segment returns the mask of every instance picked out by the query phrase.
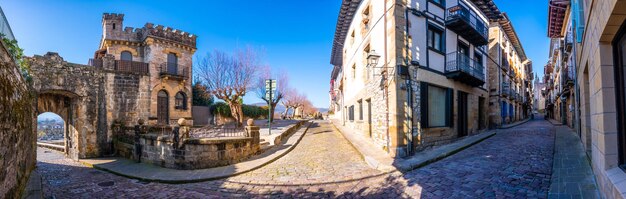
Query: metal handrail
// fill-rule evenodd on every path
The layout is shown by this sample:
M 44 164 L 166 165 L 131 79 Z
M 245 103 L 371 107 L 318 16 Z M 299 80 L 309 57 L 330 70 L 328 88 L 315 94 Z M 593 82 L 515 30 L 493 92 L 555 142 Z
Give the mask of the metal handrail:
M 506 82 L 504 82 L 503 84 L 502 82 L 501 93 L 506 95 L 510 95 L 510 83 Z
M 447 20 L 456 19 L 458 18 L 468 23 L 473 28 L 479 32 L 484 38 L 488 38 L 488 29 L 486 25 L 478 20 L 478 18 L 475 14 L 474 12 L 470 12 L 470 10 L 461 5 L 457 5 L 447 9 Z
M 159 70 L 161 75 L 171 75 L 178 76 L 186 78 L 188 77 L 188 68 L 176 63 L 165 62 L 160 65 Z
M 215 138 L 236 137 L 249 137 L 244 128 L 240 128 L 218 127 L 216 128 L 204 128 L 195 130 L 190 133 L 190 137 L 195 138 Z

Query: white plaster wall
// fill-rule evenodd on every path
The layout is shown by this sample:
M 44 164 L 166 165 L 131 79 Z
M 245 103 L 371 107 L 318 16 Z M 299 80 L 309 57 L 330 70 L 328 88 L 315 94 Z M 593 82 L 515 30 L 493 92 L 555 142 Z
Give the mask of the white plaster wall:
M 369 42 L 370 50 L 375 50 L 380 56 L 378 67 L 371 71 L 373 73 L 380 73 L 384 58 L 384 26 L 383 22 L 384 6 L 384 1 L 376 0 L 363 0 L 359 6 L 351 23 L 344 45 L 343 76 L 344 76 L 344 97 L 345 101 L 352 101 L 358 92 L 364 89 L 365 83 L 366 66 L 364 61 L 367 57 L 364 57 L 363 50 Z M 369 5 L 370 7 L 370 30 L 364 34 L 361 33 L 362 16 L 363 10 Z M 353 79 L 352 72 L 352 66 L 356 64 L 356 77 Z M 352 44 L 350 36 L 353 30 L 355 34 L 354 42 Z M 393 45 L 388 42 L 388 49 Z M 344 104 L 344 106 L 349 106 L 352 104 Z M 392 37 L 392 35 L 388 35 L 388 37 Z

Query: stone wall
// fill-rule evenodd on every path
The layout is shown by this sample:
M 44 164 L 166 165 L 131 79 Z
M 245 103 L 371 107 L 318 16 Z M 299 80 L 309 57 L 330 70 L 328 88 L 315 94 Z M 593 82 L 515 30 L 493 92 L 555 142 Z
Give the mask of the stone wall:
M 413 82 L 414 106 L 415 113 L 414 118 L 415 129 L 413 142 L 415 151 L 421 151 L 436 146 L 450 143 L 460 138 L 458 134 L 458 118 L 459 110 L 458 105 L 459 91 L 463 92 L 467 94 L 467 135 L 471 136 L 480 133 L 486 129 L 488 121 L 487 115 L 488 99 L 488 93 L 484 88 L 476 87 L 472 87 L 463 83 L 447 79 L 445 76 L 438 75 L 428 70 L 418 70 Z M 420 95 L 421 87 L 420 83 L 421 81 L 447 88 L 453 89 L 452 120 L 452 127 L 440 127 L 426 128 L 421 123 L 421 100 L 425 100 Z M 482 106 L 484 110 L 479 113 L 479 103 L 481 96 L 484 100 Z M 478 123 L 482 113 L 483 124 Z
M 94 67 L 66 62 L 63 58 L 56 53 L 50 52 L 43 56 L 36 55 L 32 57 L 25 58 L 31 66 L 31 71 L 33 78 L 33 88 L 37 95 L 37 113 L 50 112 L 58 114 L 66 123 L 66 150 L 66 154 L 73 159 L 93 157 L 97 157 L 106 152 L 108 147 L 107 127 L 101 118 L 106 111 L 103 98 L 104 92 L 104 77 L 100 69 Z
M 66 123 L 65 139 L 66 155 L 74 159 L 96 157 L 114 152 L 110 149 L 112 138 L 111 126 L 113 122 L 118 121 L 125 125 L 131 125 L 129 121 L 136 121 L 140 118 L 146 120 L 150 117 L 151 91 L 150 77 L 146 74 L 113 70 L 114 57 L 104 57 L 102 61 L 103 67 L 97 67 L 66 62 L 62 57 L 55 53 L 48 53 L 43 56 L 36 55 L 25 59 L 31 64 L 34 90 L 37 94 L 37 113 L 53 112 L 61 116 Z
M 253 138 L 223 138 L 201 139 L 190 139 L 185 141 L 183 147 L 179 149 L 174 148 L 172 139 L 168 136 L 157 136 L 153 134 L 143 136 L 140 140 L 142 147 L 142 154 L 141 161 L 157 165 L 168 168 L 179 169 L 200 169 L 216 167 L 228 165 L 240 162 L 246 159 L 257 152 L 254 148 Z
M 623 198 L 626 191 L 626 173 L 619 166 L 619 134 L 624 132 L 618 129 L 617 121 L 618 115 L 616 104 L 615 71 L 612 42 L 619 27 L 625 24 L 622 13 L 626 12 L 626 2 L 614 0 L 592 1 L 584 7 L 585 13 L 582 18 L 587 19 L 581 45 L 578 49 L 577 65 L 578 71 L 577 83 L 580 87 L 581 95 L 582 136 L 587 150 L 591 150 L 591 163 L 597 182 L 599 190 L 604 198 Z
M 272 142 L 276 145 L 280 143 L 284 140 L 289 137 L 294 133 L 298 131 L 300 127 L 301 126 L 309 120 L 301 120 L 295 124 L 285 127 L 287 130 L 279 136 L 275 137 L 274 142 Z
M 0 198 L 19 198 L 25 187 L 31 172 L 34 169 L 36 161 L 36 117 L 34 107 L 34 94 L 30 92 L 29 86 L 22 77 L 13 59 L 9 54 L 4 44 L 0 44 L 0 151 Z
M 130 121 L 138 121 L 140 118 L 146 120 L 150 115 L 150 104 L 151 98 L 150 77 L 146 74 L 109 70 L 104 70 L 103 73 L 105 81 L 104 90 L 104 94 L 106 110 L 106 124 L 109 128 L 115 120 L 121 122 L 125 125 L 133 125 Z M 114 59 L 105 57 L 102 61 L 107 69 L 106 65 L 113 65 Z M 111 137 L 111 132 L 109 131 L 108 136 Z

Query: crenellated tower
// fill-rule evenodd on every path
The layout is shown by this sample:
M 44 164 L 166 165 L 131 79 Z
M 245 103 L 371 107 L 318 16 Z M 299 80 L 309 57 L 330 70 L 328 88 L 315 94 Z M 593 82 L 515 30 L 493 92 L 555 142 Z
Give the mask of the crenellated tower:
M 141 85 L 148 89 L 145 94 L 150 100 L 142 101 L 136 106 L 147 108 L 136 108 L 132 107 L 129 109 L 138 111 L 130 111 L 119 116 L 126 118 L 141 118 L 152 124 L 168 125 L 183 117 L 191 122 L 191 89 L 192 57 L 196 50 L 196 36 L 180 30 L 164 26 L 147 23 L 142 28 L 123 27 L 124 14 L 104 13 L 102 17 L 102 37 L 98 50 L 94 53 L 94 57 L 91 61 L 92 65 L 99 66 L 105 70 L 117 72 L 126 72 L 138 74 L 146 79 L 147 85 Z M 117 119 L 112 116 L 109 120 Z
M 109 37 L 110 37 L 114 34 L 122 32 L 124 16 L 124 14 L 106 13 L 104 13 L 102 17 L 102 33 L 103 39 Z

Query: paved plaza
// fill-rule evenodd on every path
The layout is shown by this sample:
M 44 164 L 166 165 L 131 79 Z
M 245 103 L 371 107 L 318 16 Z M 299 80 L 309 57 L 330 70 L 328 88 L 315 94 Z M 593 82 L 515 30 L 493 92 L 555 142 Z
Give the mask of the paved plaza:
M 498 130 L 496 135 L 488 139 L 444 159 L 405 173 L 396 172 L 386 173 L 370 168 L 362 159 L 358 152 L 326 120 L 314 123 L 294 150 L 283 157 L 263 167 L 253 171 L 225 179 L 195 183 L 177 184 L 148 183 L 126 178 L 90 168 L 66 158 L 60 154 L 42 148 L 38 149 L 38 170 L 43 178 L 45 197 L 68 198 L 112 198 L 129 197 L 152 198 L 246 198 L 252 197 L 293 198 L 309 197 L 328 198 L 342 197 L 405 198 L 547 198 L 553 163 L 555 128 L 544 120 L 533 120 L 511 129 Z

